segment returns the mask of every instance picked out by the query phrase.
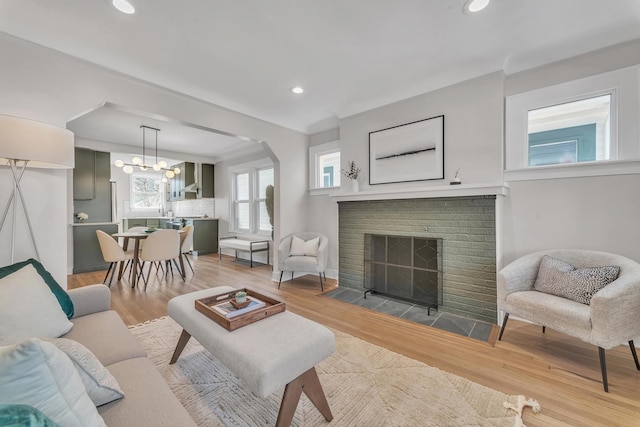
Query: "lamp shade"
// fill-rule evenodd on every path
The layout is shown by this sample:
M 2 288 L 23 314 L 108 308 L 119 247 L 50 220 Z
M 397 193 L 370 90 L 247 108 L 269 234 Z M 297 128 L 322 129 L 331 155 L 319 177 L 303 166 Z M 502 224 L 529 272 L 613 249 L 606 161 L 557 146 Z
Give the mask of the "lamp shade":
M 74 135 L 71 131 L 51 125 L 27 119 L 4 115 L 0 115 L 0 162 L 4 163 L 7 160 L 15 160 L 28 161 L 28 167 L 35 168 L 46 168 L 69 169 L 74 168 Z

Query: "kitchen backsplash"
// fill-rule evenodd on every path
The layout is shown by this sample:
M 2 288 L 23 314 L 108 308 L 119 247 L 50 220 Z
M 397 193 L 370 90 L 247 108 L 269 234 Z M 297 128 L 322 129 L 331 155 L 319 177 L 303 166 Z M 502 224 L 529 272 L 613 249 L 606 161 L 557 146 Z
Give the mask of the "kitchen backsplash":
M 179 201 L 169 202 L 166 210 L 172 210 L 175 217 L 184 216 L 202 216 L 215 217 L 215 199 L 211 198 L 202 198 L 202 199 Z
M 215 199 L 211 198 L 205 198 L 201 199 L 189 200 L 181 201 L 167 202 L 165 214 L 166 217 L 168 211 L 172 211 L 174 217 L 189 216 L 205 216 L 215 218 Z M 142 212 L 131 211 L 129 201 L 124 201 L 123 211 L 125 218 L 144 217 L 150 217 L 150 211 Z M 159 210 L 158 213 L 151 216 L 161 215 L 160 214 Z

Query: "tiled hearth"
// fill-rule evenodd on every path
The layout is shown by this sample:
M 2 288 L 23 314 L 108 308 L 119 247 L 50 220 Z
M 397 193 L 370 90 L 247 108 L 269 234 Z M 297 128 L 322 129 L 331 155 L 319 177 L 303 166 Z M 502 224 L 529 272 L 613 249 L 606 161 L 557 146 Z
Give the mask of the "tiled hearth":
M 444 312 L 440 313 L 432 309 L 429 315 L 426 307 L 392 299 L 388 297 L 369 293 L 365 299 L 362 292 L 348 288 L 341 287 L 324 295 L 341 301 L 360 306 L 414 322 L 486 342 L 490 335 L 493 325 L 488 323 Z

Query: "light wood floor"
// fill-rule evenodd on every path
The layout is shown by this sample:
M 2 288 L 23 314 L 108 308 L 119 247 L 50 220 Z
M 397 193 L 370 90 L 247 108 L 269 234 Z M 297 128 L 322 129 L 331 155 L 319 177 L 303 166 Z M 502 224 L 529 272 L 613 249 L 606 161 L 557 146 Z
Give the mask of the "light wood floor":
M 493 345 L 407 321 L 321 296 L 318 277 L 309 275 L 283 284 L 280 290 L 270 279 L 272 268 L 265 266 L 249 267 L 224 256 L 220 262 L 216 255 L 206 255 L 194 260 L 195 275 L 187 268 L 186 284 L 177 276 L 168 279 L 152 278 L 145 293 L 141 288 L 131 289 L 127 280 L 112 285 L 112 306 L 129 325 L 167 315 L 166 304 L 173 297 L 184 293 L 216 286 L 251 287 L 285 301 L 289 310 L 341 331 L 508 394 L 521 394 L 537 399 L 542 407 L 542 413 L 533 415 L 529 409 L 525 410 L 524 422 L 528 426 L 640 426 L 640 372 L 636 370 L 629 348 L 621 346 L 606 352 L 610 393 L 602 390 L 597 348 L 548 329 L 544 335 L 539 327 L 511 319 L 502 340 Z M 69 276 L 68 288 L 103 282 L 103 271 Z M 336 281 L 329 280 L 324 291 L 337 287 Z

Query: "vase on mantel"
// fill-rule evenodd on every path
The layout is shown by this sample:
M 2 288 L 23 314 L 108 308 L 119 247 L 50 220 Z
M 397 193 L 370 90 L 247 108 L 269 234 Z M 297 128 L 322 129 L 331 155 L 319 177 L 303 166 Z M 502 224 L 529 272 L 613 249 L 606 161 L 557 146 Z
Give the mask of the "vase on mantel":
M 351 192 L 355 193 L 359 192 L 359 183 L 357 179 L 351 179 Z

